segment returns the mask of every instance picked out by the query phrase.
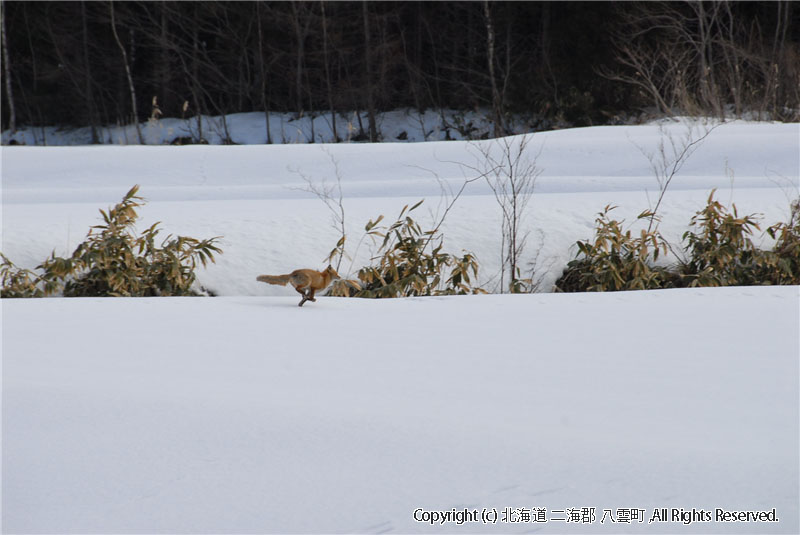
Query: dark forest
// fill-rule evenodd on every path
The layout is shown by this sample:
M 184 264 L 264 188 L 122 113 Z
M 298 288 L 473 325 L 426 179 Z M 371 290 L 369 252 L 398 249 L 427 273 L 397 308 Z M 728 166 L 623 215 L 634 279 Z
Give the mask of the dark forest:
M 247 111 L 290 111 L 299 115 L 356 111 L 365 112 L 364 137 L 375 139 L 374 114 L 395 108 L 486 110 L 500 135 L 510 114 L 524 114 L 544 128 L 554 119 L 573 125 L 614 124 L 643 113 L 736 116 L 753 112 L 776 120 L 795 121 L 800 117 L 800 10 L 789 1 L 767 2 L 176 2 L 114 1 L 35 2 L 3 1 L 2 127 L 14 129 L 23 125 L 95 126 L 146 120 L 157 106 L 164 117 L 189 117 L 198 113 L 216 115 Z

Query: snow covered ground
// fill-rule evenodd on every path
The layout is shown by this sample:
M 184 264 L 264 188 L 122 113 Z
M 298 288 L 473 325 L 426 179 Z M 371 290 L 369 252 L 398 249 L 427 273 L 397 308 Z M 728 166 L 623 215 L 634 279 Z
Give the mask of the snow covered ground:
M 114 205 L 133 184 L 141 184 L 140 194 L 151 202 L 140 211 L 143 226 L 161 220 L 164 231 L 198 237 L 222 236 L 223 253 L 218 263 L 199 275 L 200 283 L 220 295 L 289 295 L 292 291 L 255 282 L 258 273 L 282 274 L 298 267 L 320 267 L 339 238 L 324 203 L 306 191 L 305 177 L 316 185 L 335 185 L 337 165 L 344 198 L 350 260 L 342 266 L 352 277 L 376 252 L 368 240 L 359 246 L 365 223 L 383 213 L 389 222 L 407 204 L 426 198 L 415 219 L 428 227 L 443 210 L 442 191 L 457 191 L 464 181 L 478 175 L 470 168 L 480 164 L 482 146 L 498 152 L 503 145 L 491 141 L 478 143 L 452 142 L 314 145 L 14 147 L 2 147 L 3 253 L 23 267 L 34 267 L 53 251 L 66 256 L 83 240 L 89 226 L 97 223 L 98 209 Z M 535 277 L 547 291 L 574 254 L 573 242 L 591 237 L 596 215 L 607 204 L 620 205 L 613 215 L 632 223 L 638 213 L 654 205 L 658 187 L 646 154 L 657 153 L 659 142 L 671 135 L 677 144 L 705 133 L 703 126 L 675 123 L 664 126 L 599 127 L 538 133 L 530 141 L 528 154 L 541 172 L 522 227 L 529 235 L 522 266 L 536 262 Z M 794 124 L 736 123 L 715 128 L 677 174 L 661 207 L 662 231 L 677 246 L 694 212 L 704 206 L 711 188 L 718 188 L 718 200 L 735 203 L 741 214 L 762 213 L 766 226 L 789 217 L 789 199 L 798 197 L 800 126 Z M 445 250 L 458 254 L 465 250 L 473 252 L 481 265 L 480 281 L 490 292 L 499 289 L 501 212 L 484 180 L 470 183 L 444 223 Z
M 460 187 L 480 158 L 479 146 L 462 141 L 378 145 L 2 147 L 3 253 L 23 267 L 33 267 L 51 252 L 68 255 L 98 220 L 97 209 L 113 204 L 136 182 L 150 202 L 141 211 L 143 226 L 161 220 L 164 231 L 197 237 L 224 236 L 218 263 L 199 273 L 200 282 L 223 298 L 2 300 L 2 529 L 9 533 L 389 533 L 426 532 L 795 533 L 799 532 L 800 287 L 732 288 L 601 294 L 498 295 L 377 301 L 322 298 L 299 309 L 293 290 L 256 283 L 258 273 L 283 273 L 298 267 L 320 267 L 338 237 L 323 203 L 302 189 L 307 182 L 334 184 L 338 165 L 352 258 L 341 270 L 352 275 L 375 252 L 368 240 L 356 247 L 368 218 L 395 216 L 405 203 L 426 199 L 418 219 L 432 221 L 443 209 L 441 192 Z M 688 127 L 672 122 L 666 126 L 597 127 L 535 134 L 530 148 L 541 172 L 524 227 L 531 231 L 525 262 L 536 261 L 545 291 L 574 254 L 570 245 L 591 235 L 595 214 L 611 202 L 628 222 L 654 202 L 657 188 L 647 157 L 670 132 L 679 144 Z M 765 225 L 784 219 L 800 185 L 800 126 L 736 122 L 715 128 L 680 171 L 662 205 L 662 232 L 676 242 L 713 187 L 721 201 L 736 203 L 740 213 L 763 212 Z M 500 212 L 485 182 L 471 182 L 444 223 L 445 251 L 474 251 L 481 265 L 480 284 L 496 291 L 500 265 Z M 430 523 L 434 512 L 474 512 L 494 523 Z M 731 511 L 763 512 L 763 521 L 723 522 Z M 547 522 L 512 522 L 543 511 Z M 644 521 L 620 522 L 634 510 Z M 580 521 L 564 522 L 573 507 Z
M 324 298 L 298 309 L 295 297 L 3 300 L 3 529 L 9 533 L 408 533 L 412 532 L 555 533 L 798 533 L 798 287 L 662 291 L 614 294 L 554 294 L 458 297 L 380 301 Z M 649 522 L 656 508 L 714 511 L 776 511 L 779 523 Z M 498 510 L 497 524 L 431 524 L 413 519 L 417 508 L 429 511 Z M 547 508 L 547 524 L 501 522 L 506 508 Z M 612 524 L 602 510 L 643 509 L 643 523 Z M 595 508 L 595 521 L 587 524 L 555 521 L 566 508 Z

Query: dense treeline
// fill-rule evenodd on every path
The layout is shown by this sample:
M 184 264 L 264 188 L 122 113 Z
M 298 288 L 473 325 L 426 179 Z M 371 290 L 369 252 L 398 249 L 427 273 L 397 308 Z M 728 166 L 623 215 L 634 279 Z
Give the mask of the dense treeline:
M 360 110 L 366 119 L 358 126 L 365 138 L 376 138 L 374 115 L 379 110 L 407 107 L 418 109 L 486 109 L 500 134 L 510 112 L 531 116 L 544 128 L 554 120 L 578 125 L 614 122 L 619 117 L 648 108 L 660 113 L 727 114 L 764 113 L 775 119 L 797 120 L 800 109 L 800 11 L 789 1 L 765 2 L 264 2 L 173 2 L 161 1 L 35 2 L 3 1 L 2 128 L 25 125 L 100 125 L 144 120 L 155 113 L 173 117 L 265 110 L 316 114 Z

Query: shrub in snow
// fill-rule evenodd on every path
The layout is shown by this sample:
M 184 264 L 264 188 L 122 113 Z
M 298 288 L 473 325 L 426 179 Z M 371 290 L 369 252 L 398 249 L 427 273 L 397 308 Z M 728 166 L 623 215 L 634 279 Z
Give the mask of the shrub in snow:
M 377 264 L 362 268 L 357 275 L 361 281 L 358 289 L 345 282 L 332 290 L 331 294 L 371 298 L 378 298 L 485 293 L 481 288 L 472 287 L 471 276 L 477 277 L 478 265 L 476 258 L 468 253 L 458 257 L 442 252 L 443 236 L 436 229 L 425 231 L 408 214 L 421 205 L 422 200 L 409 209 L 407 204 L 401 211 L 396 221 L 388 227 L 378 226 L 383 216 L 378 217 L 375 221 L 370 220 L 365 228 L 369 237 L 382 240 L 376 259 Z
M 606 206 L 596 219 L 595 240 L 577 241 L 578 257 L 569 263 L 563 274 L 555 283 L 555 290 L 566 292 L 589 291 L 612 291 L 661 288 L 670 286 L 670 277 L 666 270 L 654 265 L 660 254 L 667 252 L 667 244 L 657 231 L 642 229 L 637 236 L 631 230 L 623 231 L 623 221 L 609 219 L 608 213 L 616 207 Z M 647 210 L 638 216 L 637 220 L 650 220 L 653 214 Z
M 769 256 L 754 245 L 751 239 L 754 230 L 760 230 L 755 214 L 739 217 L 735 204 L 731 213 L 720 203 L 713 198 L 715 191 L 712 190 L 705 207 L 691 219 L 690 230 L 684 233 L 683 238 L 687 243 L 685 249 L 691 256 L 679 267 L 683 281 L 689 286 L 717 286 L 761 284 L 765 274 L 763 267 Z
M 53 293 L 59 289 L 56 280 L 39 275 L 30 270 L 19 268 L 4 255 L 0 255 L 3 261 L 0 265 L 0 297 L 5 298 L 40 297 Z
M 774 249 L 774 268 L 772 272 L 772 283 L 777 284 L 800 284 L 800 197 L 791 204 L 790 218 L 788 223 L 780 222 L 768 228 L 767 232 L 776 242 Z
M 756 247 L 750 238 L 755 230 L 761 230 L 754 215 L 739 217 L 734 204 L 731 213 L 715 199 L 713 190 L 707 202 L 707 206 L 693 217 L 690 225 L 698 231 L 689 230 L 683 235 L 687 242 L 686 251 L 690 253 L 689 259 L 681 265 L 682 280 L 689 286 L 710 286 L 786 284 L 800 284 L 800 199 L 793 202 L 789 223 L 778 223 L 768 228 L 767 233 L 777 241 L 772 251 L 764 251 Z
M 654 265 L 660 253 L 666 253 L 669 247 L 657 231 L 644 230 L 637 236 L 622 230 L 622 222 L 608 219 L 608 213 L 612 208 L 608 207 L 598 216 L 594 241 L 577 241 L 578 257 L 570 262 L 561 277 L 556 281 L 555 290 L 567 292 L 584 291 L 610 291 L 677 287 L 738 286 L 781 284 L 800 284 L 800 199 L 793 201 L 789 223 L 776 223 L 766 231 L 777 242 L 771 251 L 762 250 L 755 246 L 751 238 L 755 230 L 760 230 L 755 214 L 740 217 L 734 204 L 731 212 L 715 199 L 712 191 L 704 208 L 696 213 L 690 222 L 690 229 L 683 235 L 686 257 L 670 268 Z M 643 212 L 638 219 L 650 219 L 653 213 Z
M 138 216 L 136 209 L 143 205 L 143 199 L 137 195 L 138 185 L 127 192 L 120 203 L 107 211 L 100 210 L 104 223 L 92 227 L 85 241 L 78 246 L 70 257 L 63 258 L 53 255 L 37 267 L 41 274 L 17 268 L 6 257 L 0 268 L 0 279 L 2 283 L 2 297 L 39 297 L 63 291 L 63 296 L 124 296 L 131 297 L 171 295 L 198 295 L 192 287 L 196 277 L 194 271 L 200 262 L 203 266 L 214 261 L 214 254 L 223 252 L 215 244 L 218 238 L 202 240 L 181 236 L 168 236 L 158 245 L 155 240 L 160 231 L 157 222 L 137 236 L 133 229 Z

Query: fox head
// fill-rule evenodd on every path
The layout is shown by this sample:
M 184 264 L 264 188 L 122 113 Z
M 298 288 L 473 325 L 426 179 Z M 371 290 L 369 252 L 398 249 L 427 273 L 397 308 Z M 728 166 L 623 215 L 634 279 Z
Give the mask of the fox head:
M 334 268 L 330 265 L 326 268 L 325 273 L 326 273 L 330 276 L 331 280 L 336 280 L 341 278 Z

